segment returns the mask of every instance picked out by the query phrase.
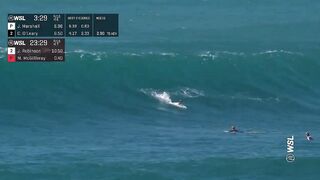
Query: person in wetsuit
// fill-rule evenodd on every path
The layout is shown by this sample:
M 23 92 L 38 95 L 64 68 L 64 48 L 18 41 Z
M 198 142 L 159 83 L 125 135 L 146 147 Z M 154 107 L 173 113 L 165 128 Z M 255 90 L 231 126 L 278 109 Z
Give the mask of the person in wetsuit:
M 228 131 L 234 133 L 239 132 L 238 128 L 237 130 L 235 126 L 231 126 L 231 129 Z
M 306 139 L 309 141 L 313 140 L 313 139 L 310 133 L 308 132 L 306 132 Z

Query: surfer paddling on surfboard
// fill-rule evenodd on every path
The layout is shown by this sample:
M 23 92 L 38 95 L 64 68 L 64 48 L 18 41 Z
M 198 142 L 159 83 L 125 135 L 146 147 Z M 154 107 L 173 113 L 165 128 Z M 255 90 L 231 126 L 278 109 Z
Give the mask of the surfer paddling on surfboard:
M 237 130 L 235 126 L 231 126 L 231 129 L 228 131 L 231 133 L 235 133 L 239 132 L 238 128 Z
M 308 141 L 312 141 L 313 139 L 309 132 L 306 132 L 306 138 Z

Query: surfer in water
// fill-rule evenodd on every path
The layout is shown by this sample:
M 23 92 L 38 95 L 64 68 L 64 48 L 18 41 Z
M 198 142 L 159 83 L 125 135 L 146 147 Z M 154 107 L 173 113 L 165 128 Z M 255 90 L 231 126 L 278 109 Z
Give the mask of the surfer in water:
M 234 133 L 239 132 L 238 128 L 237 130 L 235 126 L 231 126 L 231 129 L 229 131 L 230 133 Z
M 306 139 L 309 141 L 313 140 L 313 139 L 309 132 L 306 132 Z

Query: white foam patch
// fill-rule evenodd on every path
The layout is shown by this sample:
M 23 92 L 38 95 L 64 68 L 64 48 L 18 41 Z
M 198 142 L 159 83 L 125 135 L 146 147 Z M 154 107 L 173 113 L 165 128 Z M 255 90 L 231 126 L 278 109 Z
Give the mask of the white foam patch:
M 139 57 L 143 55 L 137 53 L 133 53 L 125 52 L 127 53 L 123 53 L 123 55 L 128 56 L 139 56 Z
M 161 102 L 169 105 L 171 105 L 179 108 L 186 109 L 188 108 L 184 105 L 178 102 L 173 102 L 170 97 L 170 95 L 166 92 L 159 93 L 155 92 L 153 92 L 150 94 Z
M 200 53 L 199 55 L 202 59 L 203 57 L 203 60 L 216 60 L 214 59 L 218 56 L 213 53 L 209 51 L 205 51 L 207 52 Z
M 178 54 L 170 52 L 169 52 L 163 52 L 159 54 L 162 56 L 167 56 L 174 57 Z
M 228 56 L 226 55 L 233 56 L 243 56 L 247 55 L 243 52 L 239 52 L 227 51 L 207 51 L 200 53 L 198 56 L 202 58 L 204 59 L 202 60 L 214 60 L 219 57 L 224 56 Z
M 153 55 L 164 56 L 171 57 L 175 57 L 180 54 L 173 52 L 156 52 L 150 51 L 148 52 L 144 53 L 146 52 L 140 53 L 143 55 Z
M 101 57 L 101 55 L 97 55 L 95 60 L 98 61 L 102 60 Z
M 157 99 L 162 102 L 168 103 L 172 102 L 172 101 L 169 94 L 166 92 L 159 93 L 155 92 L 152 92 L 151 95 Z
M 156 99 L 160 102 L 166 104 L 179 108 L 183 109 L 187 109 L 187 106 L 186 106 L 179 102 L 176 102 L 172 101 L 172 100 L 169 93 L 164 91 L 163 92 L 159 92 L 151 89 L 141 89 L 140 91 L 144 93 L 145 94 L 149 95 L 154 98 Z

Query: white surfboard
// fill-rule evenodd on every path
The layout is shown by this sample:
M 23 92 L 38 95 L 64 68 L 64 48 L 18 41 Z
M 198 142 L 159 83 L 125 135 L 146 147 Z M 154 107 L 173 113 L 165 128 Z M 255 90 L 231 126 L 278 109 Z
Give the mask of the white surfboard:
M 310 136 L 308 136 L 305 138 L 309 141 L 312 141 L 314 139 Z
M 184 109 L 188 109 L 187 108 L 185 105 L 181 104 L 178 102 L 170 102 L 167 104 L 169 104 L 176 107 Z

